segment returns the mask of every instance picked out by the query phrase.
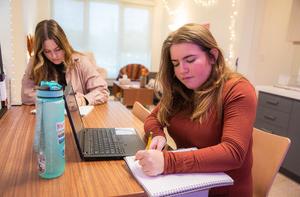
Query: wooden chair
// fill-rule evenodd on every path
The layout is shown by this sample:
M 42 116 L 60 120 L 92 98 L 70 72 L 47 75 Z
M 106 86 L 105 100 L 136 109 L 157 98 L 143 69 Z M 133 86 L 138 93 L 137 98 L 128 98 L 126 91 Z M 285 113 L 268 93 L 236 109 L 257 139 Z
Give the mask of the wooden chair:
M 289 138 L 273 134 L 254 128 L 253 133 L 253 164 L 252 168 L 253 184 L 253 196 L 258 197 L 265 197 L 267 196 L 272 185 L 276 175 L 285 157 L 290 145 L 290 140 Z
M 149 71 L 144 65 L 140 64 L 128 64 L 120 69 L 117 79 L 122 78 L 123 75 L 126 74 L 128 78 L 132 80 L 133 81 L 139 80 L 143 69 L 145 70 L 146 77 L 148 75 Z
M 148 116 L 149 116 L 151 112 L 140 103 L 141 102 L 136 101 L 133 106 L 132 111 L 133 114 L 139 119 L 143 122 L 144 122 L 147 117 Z
M 34 46 L 34 37 L 30 34 L 28 34 L 26 38 L 27 38 L 27 50 L 30 57 L 32 57 L 34 53 L 34 48 L 33 50 Z
M 143 122 L 144 122 L 146 118 L 150 115 L 151 112 L 140 103 L 137 101 L 136 101 L 133 106 L 132 111 L 133 114 L 139 119 Z M 176 144 L 172 138 L 168 133 L 166 129 L 164 129 L 164 130 L 166 137 L 167 141 L 167 145 L 172 149 L 175 150 L 176 148 Z M 147 136 L 144 136 L 144 139 L 147 139 Z

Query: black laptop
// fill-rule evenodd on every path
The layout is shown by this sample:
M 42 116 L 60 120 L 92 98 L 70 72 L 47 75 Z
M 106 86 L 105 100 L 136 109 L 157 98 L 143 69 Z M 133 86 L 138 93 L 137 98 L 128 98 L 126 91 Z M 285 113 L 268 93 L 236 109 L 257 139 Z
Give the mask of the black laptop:
M 83 122 L 81 117 L 75 95 L 72 87 L 69 83 L 65 88 L 64 95 L 66 109 L 69 120 L 81 158 L 84 160 L 116 160 L 123 159 L 124 156 L 135 155 L 136 152 L 145 148 L 145 145 L 134 128 L 84 128 Z

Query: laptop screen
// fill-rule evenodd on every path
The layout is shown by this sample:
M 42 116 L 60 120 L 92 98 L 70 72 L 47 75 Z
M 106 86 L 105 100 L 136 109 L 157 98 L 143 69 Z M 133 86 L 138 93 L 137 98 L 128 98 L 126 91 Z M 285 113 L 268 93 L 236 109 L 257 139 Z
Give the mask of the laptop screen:
M 70 84 L 66 86 L 64 94 L 65 96 L 66 108 L 68 114 L 70 125 L 71 123 L 72 130 L 73 128 L 78 136 L 79 134 L 79 132 L 84 129 L 84 126 L 81 117 L 78 105 L 76 101 L 75 93 L 73 89 L 71 84 Z

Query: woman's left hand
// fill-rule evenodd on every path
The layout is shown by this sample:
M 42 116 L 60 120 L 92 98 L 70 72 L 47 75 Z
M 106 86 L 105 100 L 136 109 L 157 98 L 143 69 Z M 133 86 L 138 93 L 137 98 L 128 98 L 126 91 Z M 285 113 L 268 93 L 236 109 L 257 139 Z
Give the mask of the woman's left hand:
M 165 137 L 161 136 L 155 136 L 152 140 L 149 148 L 151 149 L 162 150 L 165 146 L 167 141 Z
M 86 105 L 86 101 L 84 97 L 84 96 L 76 94 L 76 100 L 79 107 L 81 106 L 85 106 Z
M 139 160 L 139 164 L 140 164 L 144 173 L 149 176 L 156 176 L 163 173 L 164 167 L 164 161 L 163 152 L 158 150 L 141 150 L 136 153 L 135 158 L 137 160 Z

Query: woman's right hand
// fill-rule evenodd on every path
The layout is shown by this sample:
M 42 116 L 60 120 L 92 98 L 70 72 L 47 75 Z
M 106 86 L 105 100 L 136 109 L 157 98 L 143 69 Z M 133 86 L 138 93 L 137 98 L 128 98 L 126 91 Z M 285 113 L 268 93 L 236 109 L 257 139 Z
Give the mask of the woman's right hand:
M 163 173 L 164 167 L 164 159 L 163 152 L 158 150 L 141 150 L 136 153 L 135 158 L 139 163 L 144 173 L 149 176 L 156 176 Z
M 166 144 L 166 138 L 162 136 L 155 136 L 154 138 L 153 136 L 149 149 L 162 150 Z

